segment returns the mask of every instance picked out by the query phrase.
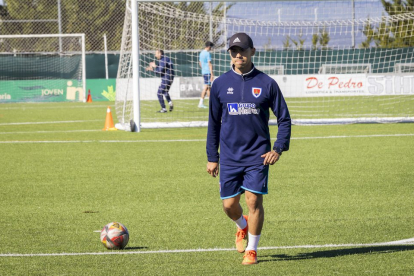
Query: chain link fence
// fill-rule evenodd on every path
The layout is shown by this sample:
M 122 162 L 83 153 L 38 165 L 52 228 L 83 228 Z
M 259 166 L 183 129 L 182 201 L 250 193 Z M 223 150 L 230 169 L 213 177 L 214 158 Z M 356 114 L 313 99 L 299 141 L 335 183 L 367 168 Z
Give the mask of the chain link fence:
M 37 34 L 56 34 L 85 33 L 86 41 L 86 51 L 90 53 L 95 52 L 99 53 L 104 51 L 104 35 L 106 34 L 108 51 L 119 52 L 121 43 L 125 12 L 125 0 L 2 0 L 0 3 L 0 35 Z

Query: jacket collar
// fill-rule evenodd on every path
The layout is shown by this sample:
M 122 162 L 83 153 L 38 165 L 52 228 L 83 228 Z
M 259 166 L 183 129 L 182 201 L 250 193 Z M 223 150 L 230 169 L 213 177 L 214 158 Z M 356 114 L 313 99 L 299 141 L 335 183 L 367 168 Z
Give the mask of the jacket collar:
M 232 75 L 238 78 L 242 77 L 244 80 L 248 80 L 254 77 L 259 72 L 255 67 L 253 63 L 252 64 L 252 69 L 248 72 L 244 74 L 240 74 L 235 71 L 234 69 L 234 65 L 231 66 L 231 70 L 233 74 Z

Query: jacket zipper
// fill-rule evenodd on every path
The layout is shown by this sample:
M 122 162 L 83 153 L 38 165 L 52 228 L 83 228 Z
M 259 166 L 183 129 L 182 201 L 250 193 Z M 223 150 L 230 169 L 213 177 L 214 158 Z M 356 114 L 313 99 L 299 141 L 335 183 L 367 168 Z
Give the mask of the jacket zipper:
M 242 87 L 241 91 L 242 89 L 241 94 L 241 101 L 243 104 L 244 100 L 244 87 L 245 79 L 243 74 L 242 77 Z

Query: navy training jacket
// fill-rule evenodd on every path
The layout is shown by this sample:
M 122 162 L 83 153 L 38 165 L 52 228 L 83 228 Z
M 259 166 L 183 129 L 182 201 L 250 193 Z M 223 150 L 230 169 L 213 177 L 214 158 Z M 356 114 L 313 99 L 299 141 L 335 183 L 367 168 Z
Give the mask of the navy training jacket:
M 159 75 L 162 79 L 163 81 L 167 81 L 169 82 L 173 81 L 174 77 L 174 68 L 173 63 L 172 63 L 170 58 L 164 55 L 162 55 L 159 61 L 159 63 L 155 70 L 155 73 Z
M 269 108 L 277 118 L 278 126 L 277 138 L 273 148 L 284 151 L 289 150 L 291 131 L 291 118 L 284 98 L 275 80 L 252 66 L 254 68 L 248 73 L 241 75 L 237 73 L 232 69 L 219 77 L 213 82 L 210 94 L 209 105 L 209 115 L 207 141 L 206 149 L 208 162 L 219 162 L 225 165 L 237 166 L 242 165 L 246 166 L 262 164 L 264 159 L 261 155 L 271 151 L 271 142 L 268 123 L 269 119 Z M 220 146 L 220 156 L 218 152 Z

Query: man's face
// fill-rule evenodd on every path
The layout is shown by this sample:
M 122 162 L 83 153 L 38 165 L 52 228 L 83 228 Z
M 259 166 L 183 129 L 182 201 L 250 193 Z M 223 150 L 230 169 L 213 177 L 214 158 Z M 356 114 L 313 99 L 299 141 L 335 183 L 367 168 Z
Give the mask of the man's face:
M 155 57 L 159 60 L 161 58 L 161 54 L 160 51 L 157 50 L 155 53 Z
M 242 49 L 242 48 L 235 46 L 229 49 L 232 63 L 237 69 L 242 70 L 247 67 L 248 68 L 250 68 L 251 61 L 251 57 L 255 54 L 255 48 Z

